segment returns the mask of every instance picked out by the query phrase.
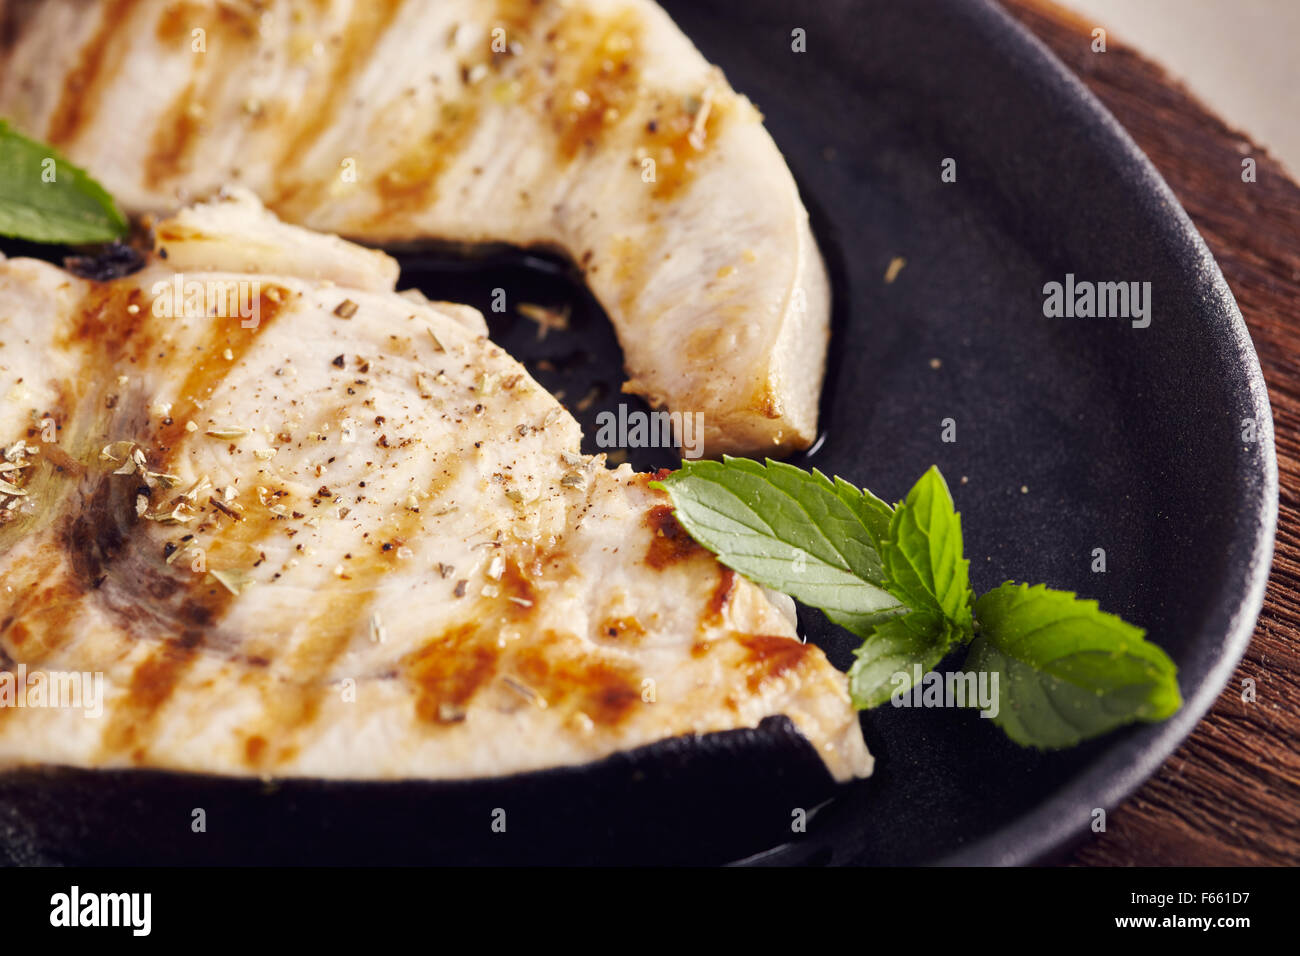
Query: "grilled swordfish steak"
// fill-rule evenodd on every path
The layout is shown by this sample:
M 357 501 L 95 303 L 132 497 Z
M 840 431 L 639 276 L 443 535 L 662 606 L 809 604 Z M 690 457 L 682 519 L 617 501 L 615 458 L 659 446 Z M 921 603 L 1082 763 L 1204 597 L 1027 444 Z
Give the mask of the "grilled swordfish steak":
M 249 194 L 229 194 L 154 225 L 155 249 L 142 272 L 101 284 L 27 258 L 0 261 L 0 441 L 5 469 L 0 502 L 0 664 L 9 673 L 103 673 L 103 715 L 95 721 L 76 708 L 0 707 L 0 764 L 120 767 L 349 779 L 476 778 L 587 762 L 669 737 L 755 726 L 768 715 L 786 714 L 839 780 L 868 774 L 871 764 L 842 674 L 796 634 L 788 607 L 722 566 L 684 535 L 650 476 L 581 455 L 579 425 L 516 362 L 489 341 L 479 312 L 394 291 L 398 268 L 387 255 L 281 223 Z
M 777 453 L 808 446 L 814 438 L 830 316 L 828 282 L 794 180 L 755 109 L 650 0 L 313 0 L 309 2 L 10 0 L 6 38 L 0 39 L 0 115 L 86 166 L 131 212 L 168 210 L 228 183 L 249 187 L 284 220 L 375 244 L 428 239 L 557 247 L 569 253 L 611 318 L 624 352 L 629 391 L 677 411 L 702 413 L 706 453 Z

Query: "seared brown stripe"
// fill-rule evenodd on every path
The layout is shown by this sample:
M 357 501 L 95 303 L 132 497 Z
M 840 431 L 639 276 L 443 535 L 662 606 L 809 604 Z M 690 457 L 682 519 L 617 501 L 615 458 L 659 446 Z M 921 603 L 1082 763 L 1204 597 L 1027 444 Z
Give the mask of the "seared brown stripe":
M 640 678 L 630 665 L 588 654 L 576 638 L 547 630 L 543 635 L 530 637 L 512 650 L 508 664 L 526 686 L 539 694 L 546 702 L 548 708 L 563 707 L 571 711 L 585 713 L 597 727 L 611 728 L 621 723 L 641 700 Z
M 787 637 L 768 635 L 749 635 L 739 634 L 734 638 L 745 650 L 742 667 L 747 679 L 747 686 L 751 692 L 758 692 L 765 681 L 779 678 L 786 674 L 801 669 L 816 651 L 814 646 Z
M 155 26 L 155 36 L 165 46 L 184 44 L 188 51 L 194 28 L 202 28 L 207 33 L 205 41 L 208 49 L 222 38 L 235 37 L 249 38 L 255 34 L 257 8 L 261 4 L 238 5 L 225 0 L 201 2 L 197 0 L 177 0 L 165 7 Z M 226 63 L 226 69 L 231 68 L 232 64 Z
M 157 189 L 164 183 L 178 176 L 194 145 L 199 129 L 199 123 L 196 111 L 201 108 L 201 101 L 196 95 L 196 83 L 192 81 L 177 96 L 159 122 L 151 139 L 150 150 L 144 161 L 144 184 L 151 189 Z
M 161 454 L 170 455 L 185 434 L 186 423 L 194 419 L 200 412 L 198 403 L 205 402 L 254 345 L 261 334 L 290 306 L 295 295 L 283 286 L 270 285 L 260 289 L 258 305 L 259 323 L 254 329 L 242 328 L 240 316 L 216 317 L 210 320 L 212 333 L 198 353 L 200 357 L 196 361 L 188 351 L 183 359 L 186 363 L 187 371 L 170 416 L 171 424 L 160 427 L 154 439 Z M 228 360 L 224 354 L 228 348 L 231 356 Z M 165 466 L 169 458 L 164 457 L 161 464 Z
M 366 0 L 354 3 L 348 22 L 342 29 L 330 72 L 324 81 L 312 85 L 307 100 L 296 108 L 289 118 L 293 125 L 285 137 L 285 146 L 277 162 L 272 165 L 277 177 L 269 189 L 268 205 L 288 220 L 300 221 L 304 208 L 311 209 L 328 194 L 323 191 L 312 191 L 303 202 L 296 201 L 304 185 L 295 172 L 301 168 L 303 156 L 324 130 L 335 123 L 355 78 L 363 69 L 377 44 L 392 23 L 405 0 Z
M 0 614 L 0 669 L 11 669 L 15 663 L 39 664 L 43 657 L 47 643 L 62 644 L 69 626 L 68 611 L 75 606 L 75 596 L 66 585 L 66 577 L 60 572 L 56 554 L 53 549 L 37 549 L 31 561 L 0 577 L 0 585 L 12 589 L 6 596 L 7 605 Z M 0 707 L 0 722 L 11 709 Z
M 455 628 L 431 640 L 404 661 L 407 676 L 416 685 L 415 712 L 419 720 L 438 725 L 447 725 L 459 722 L 472 699 L 497 673 L 501 651 L 497 645 L 495 632 L 486 639 L 476 624 L 470 623 Z
M 149 733 L 160 710 L 172 695 L 194 663 L 195 651 L 185 638 L 171 641 L 151 654 L 135 668 L 125 698 L 112 709 L 101 742 L 101 751 L 108 757 L 127 753 L 135 763 L 145 763 L 149 745 Z
M 57 105 L 44 136 L 51 144 L 66 148 L 79 136 L 88 120 L 96 114 L 104 87 L 117 72 L 132 40 L 127 25 L 137 0 L 106 0 L 101 5 L 100 19 L 94 35 L 81 47 L 78 64 L 67 76 Z
M 383 549 L 384 543 L 407 540 L 419 532 L 423 519 L 419 513 L 402 508 L 390 517 L 345 564 L 347 579 L 334 582 L 333 586 L 315 596 L 316 606 L 304 629 L 305 635 L 280 667 L 293 680 L 268 686 L 264 699 L 265 710 L 256 727 L 249 729 L 249 738 L 260 736 L 276 743 L 272 746 L 254 748 L 245 755 L 257 758 L 256 767 L 266 770 L 295 756 L 297 743 L 295 736 L 315 720 L 324 696 L 338 690 L 323 682 L 355 636 L 369 628 L 369 613 L 382 580 L 398 563 L 397 548 Z M 428 489 L 436 499 L 441 490 L 453 484 L 458 471 L 448 463 L 441 467 Z
M 655 119 L 646 124 L 643 143 L 648 155 L 656 161 L 656 178 L 652 196 L 658 200 L 672 200 L 693 180 L 699 164 L 718 135 L 730 108 L 725 102 L 712 102 L 700 128 L 696 131 L 696 116 L 682 107 L 678 101 L 671 101 L 667 108 L 657 113 Z
M 251 58 L 246 47 L 256 38 L 255 13 L 252 9 L 239 9 L 225 3 L 211 4 L 182 0 L 167 6 L 155 29 L 160 42 L 176 51 L 187 50 L 193 28 L 206 30 L 206 54 L 189 56 L 194 73 L 190 82 L 183 87 L 155 127 L 144 164 L 144 184 L 155 191 L 188 172 L 192 156 L 202 133 L 204 111 L 219 102 L 218 93 L 223 83 L 242 74 L 241 63 Z M 223 135 L 238 135 L 237 129 L 227 128 Z
M 439 180 L 464 147 L 465 142 L 474 129 L 480 114 L 480 105 L 471 98 L 446 104 L 439 114 L 440 123 L 424 136 L 414 138 L 397 159 L 380 174 L 376 181 L 378 209 L 365 226 L 369 233 L 383 235 L 385 230 L 398 237 L 405 237 L 400 223 L 414 211 L 424 210 L 437 199 Z
M 554 88 L 546 101 L 562 158 L 573 159 L 582 151 L 594 148 L 610 126 L 633 110 L 638 91 L 641 52 L 641 26 L 638 13 L 630 8 L 605 19 L 584 7 L 568 12 L 553 33 L 565 44 L 554 55 L 557 68 Z M 586 96 L 576 97 L 579 90 Z
M 661 570 L 673 564 L 708 552 L 695 542 L 675 518 L 672 507 L 667 505 L 656 505 L 647 512 L 643 520 L 646 527 L 650 529 L 652 536 L 645 558 L 646 564 L 657 570 Z
M 718 566 L 720 577 L 708 605 L 708 619 L 715 623 L 722 621 L 723 614 L 733 595 L 736 584 L 736 573 L 730 568 L 720 564 Z
M 399 146 L 399 157 L 384 169 L 375 180 L 379 207 L 364 226 L 369 234 L 382 236 L 386 231 L 400 238 L 407 238 L 401 223 L 412 211 L 426 208 L 437 199 L 439 181 L 455 159 L 460 155 L 478 123 L 484 109 L 493 109 L 493 101 L 500 93 L 500 79 L 495 78 L 471 86 L 463 83 L 459 94 L 441 102 L 431 118 L 432 126 L 420 134 L 404 138 Z M 506 44 L 522 43 L 528 63 L 519 80 L 531 80 L 520 92 L 521 97 L 532 96 L 542 60 L 533 44 L 533 35 L 538 15 L 547 6 L 540 0 L 499 0 L 493 15 L 485 20 L 494 28 L 499 26 L 506 31 Z M 513 56 L 490 55 L 485 48 L 480 62 L 505 73 L 515 66 Z M 463 64 L 466 69 L 475 64 Z

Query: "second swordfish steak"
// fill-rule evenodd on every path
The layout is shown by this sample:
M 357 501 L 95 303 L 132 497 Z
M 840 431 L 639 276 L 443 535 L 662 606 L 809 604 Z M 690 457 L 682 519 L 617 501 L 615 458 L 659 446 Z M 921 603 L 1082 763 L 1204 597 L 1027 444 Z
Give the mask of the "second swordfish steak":
M 557 246 L 568 252 L 615 325 L 629 377 L 625 387 L 657 406 L 703 415 L 705 453 L 781 453 L 809 446 L 815 438 L 831 306 L 826 274 L 796 184 L 754 105 L 733 90 L 659 7 L 648 0 L 270 0 L 264 3 L 154 0 L 12 0 L 0 40 L 0 115 L 84 165 L 132 212 L 165 211 L 230 183 L 248 187 L 285 220 L 375 244 L 427 239 Z
M 797 636 L 787 607 L 722 566 L 684 535 L 649 476 L 579 455 L 580 429 L 562 407 L 491 341 L 478 312 L 394 292 L 397 265 L 385 255 L 279 222 L 245 193 L 183 211 L 155 228 L 156 249 L 142 272 L 108 282 L 87 281 L 40 261 L 0 259 L 0 468 L 0 663 L 6 671 L 104 673 L 103 720 L 85 720 L 78 710 L 0 707 L 0 766 L 144 767 L 226 774 L 361 779 L 488 777 L 588 762 L 674 736 L 756 726 L 769 715 L 787 714 L 839 781 L 869 774 L 871 765 L 843 675 Z

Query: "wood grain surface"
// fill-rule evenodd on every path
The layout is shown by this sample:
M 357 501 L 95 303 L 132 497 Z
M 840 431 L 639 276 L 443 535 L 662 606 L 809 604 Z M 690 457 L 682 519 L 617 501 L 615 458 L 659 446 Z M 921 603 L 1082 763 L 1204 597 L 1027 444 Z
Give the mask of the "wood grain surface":
M 1280 478 L 1280 512 L 1275 556 L 1265 604 L 1251 644 L 1233 677 L 1205 719 L 1151 780 L 1110 815 L 1106 832 L 1094 835 L 1073 854 L 1072 863 L 1090 865 L 1290 865 L 1300 863 L 1300 188 L 1264 150 L 1212 114 L 1163 71 L 1108 33 L 1105 53 L 1092 52 L 1092 29 L 1099 27 L 1042 0 L 1003 0 L 1004 6 L 1074 71 L 1125 127 L 1163 175 L 1198 228 L 1221 267 L 1244 316 L 1260 358 L 1273 407 Z M 1257 182 L 1242 182 L 1242 159 L 1255 158 Z M 1255 680 L 1255 702 L 1242 700 L 1245 680 Z

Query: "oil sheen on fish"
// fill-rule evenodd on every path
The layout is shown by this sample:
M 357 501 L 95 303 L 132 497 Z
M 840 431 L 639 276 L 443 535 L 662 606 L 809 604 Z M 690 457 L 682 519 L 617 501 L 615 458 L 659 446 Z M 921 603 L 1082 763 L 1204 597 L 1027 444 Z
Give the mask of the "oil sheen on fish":
M 824 267 L 793 178 L 754 106 L 730 87 L 658 6 L 646 0 L 333 0 L 251 2 L 147 0 L 18 0 L 11 8 L 0 45 L 0 115 L 89 168 L 130 211 L 167 210 L 230 183 L 249 187 L 285 220 L 376 244 L 425 239 L 555 246 L 567 251 L 612 319 L 625 355 L 626 390 L 678 411 L 703 413 L 706 453 L 778 453 L 808 446 L 814 440 L 828 331 L 829 293 Z
M 468 778 L 579 764 L 665 738 L 756 725 L 767 715 L 787 714 L 839 780 L 869 774 L 871 764 L 842 674 L 795 634 L 790 607 L 722 566 L 684 534 L 650 476 L 581 455 L 579 425 L 517 363 L 488 340 L 481 314 L 394 291 L 398 267 L 387 255 L 281 223 L 246 192 L 188 209 L 154 227 L 156 249 L 141 272 L 100 284 L 32 259 L 0 260 L 0 468 L 0 673 L 104 675 L 103 714 L 94 720 L 75 707 L 0 706 L 0 765 L 51 764 L 353 779 Z

